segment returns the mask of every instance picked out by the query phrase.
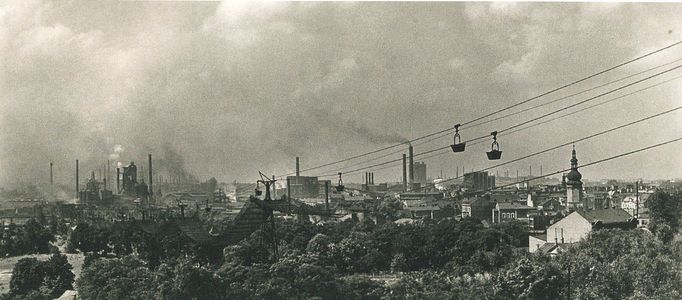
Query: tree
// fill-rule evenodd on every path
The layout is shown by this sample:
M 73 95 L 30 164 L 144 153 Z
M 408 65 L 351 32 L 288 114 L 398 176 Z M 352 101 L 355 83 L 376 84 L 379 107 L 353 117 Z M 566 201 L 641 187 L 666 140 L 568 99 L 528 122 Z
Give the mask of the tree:
M 352 232 L 348 237 L 335 244 L 331 248 L 332 258 L 336 266 L 341 272 L 352 273 L 365 273 L 381 269 L 386 269 L 379 264 L 381 257 L 369 234 L 360 232 Z
M 220 290 L 221 284 L 217 276 L 212 272 L 204 268 L 198 267 L 187 259 L 182 259 L 177 261 L 172 261 L 160 265 L 157 269 L 156 284 L 158 291 L 158 296 L 163 299 L 219 299 L 221 296 Z
M 73 289 L 73 285 L 75 277 L 74 273 L 72 271 L 72 266 L 68 261 L 66 255 L 57 254 L 53 254 L 48 261 L 44 263 L 45 272 L 45 276 L 43 284 L 48 295 L 53 298 L 57 298 L 67 290 Z
M 392 221 L 396 220 L 398 218 L 400 210 L 402 210 L 403 206 L 401 202 L 397 199 L 390 197 L 386 197 L 378 203 L 374 210 L 374 214 L 385 219 L 385 220 Z
M 402 272 L 406 270 L 407 268 L 407 262 L 404 255 L 401 253 L 397 253 L 399 254 L 394 255 L 392 260 L 391 263 L 391 272 L 395 273 L 398 272 Z
M 24 254 L 28 253 L 32 254 L 43 253 L 49 253 L 50 247 L 50 242 L 55 239 L 51 231 L 34 219 L 29 219 L 20 231 L 18 236 L 16 250 L 19 252 L 14 254 Z
M 12 276 L 10 280 L 9 294 L 12 296 L 20 295 L 24 295 L 39 289 L 43 282 L 45 275 L 45 268 L 43 264 L 35 258 L 21 258 L 14 267 L 12 272 Z
M 542 255 L 531 255 L 514 262 L 508 269 L 499 273 L 496 282 L 496 290 L 498 297 L 505 299 L 558 299 L 562 298 L 563 287 L 565 282 L 564 276 L 560 265 L 550 257 Z
M 86 267 L 84 267 L 80 278 L 76 283 L 80 297 L 84 299 L 154 299 L 156 294 L 155 290 L 150 288 L 155 286 L 154 275 L 140 260 L 130 256 L 121 258 L 109 259 L 100 258 L 95 260 Z
M 382 284 L 371 279 L 366 276 L 353 275 L 342 278 L 341 283 L 341 287 L 344 297 L 342 298 L 351 299 L 372 300 L 374 299 L 379 300 L 386 292 L 384 287 Z
M 674 196 L 662 191 L 655 191 L 649 198 L 647 202 L 650 212 L 651 218 L 650 229 L 666 242 L 671 242 L 673 234 L 679 230 L 679 219 L 682 212 L 682 204 L 680 201 L 680 195 L 678 194 Z
M 573 297 L 584 299 L 678 299 L 682 294 L 682 288 L 679 284 L 682 276 L 679 271 L 679 261 L 675 260 L 675 253 L 669 250 L 669 246 L 658 239 L 648 232 L 643 230 L 633 230 L 605 229 L 590 233 L 581 243 L 569 248 L 558 257 L 563 270 L 570 271 L 571 285 L 568 290 Z
M 83 252 L 102 253 L 106 254 L 111 251 L 109 244 L 111 233 L 109 229 L 103 226 L 93 226 L 83 222 L 78 224 L 69 237 L 69 241 L 73 249 L 78 249 Z

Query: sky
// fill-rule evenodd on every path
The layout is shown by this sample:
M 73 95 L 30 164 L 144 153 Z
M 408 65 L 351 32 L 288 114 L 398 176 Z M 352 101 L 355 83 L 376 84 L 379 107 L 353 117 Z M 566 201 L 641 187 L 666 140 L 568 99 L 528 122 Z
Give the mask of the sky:
M 279 175 L 293 172 L 295 156 L 300 156 L 302 170 L 436 132 L 519 102 L 682 39 L 682 4 L 602 3 L 479 3 L 224 2 L 4 1 L 0 5 L 0 186 L 49 181 L 49 162 L 55 163 L 55 181 L 65 184 L 73 181 L 74 159 L 81 160 L 81 173 L 96 170 L 110 160 L 113 166 L 134 161 L 143 166 L 148 153 L 154 154 L 158 174 L 191 174 L 201 179 L 213 177 L 225 182 L 255 180 L 260 172 Z M 595 108 L 507 136 L 498 136 L 504 162 L 681 105 L 682 78 Z M 592 88 L 588 92 L 500 120 L 460 131 L 463 140 L 488 134 L 582 100 L 680 63 L 674 63 L 602 88 L 596 86 L 682 58 L 681 45 L 515 108 L 519 110 Z M 682 110 L 576 144 L 579 162 L 586 163 L 682 136 Z M 583 169 L 583 178 L 682 178 L 681 142 Z M 454 176 L 458 167 L 477 170 L 495 165 L 484 157 L 490 141 L 468 147 L 465 153 L 448 153 L 425 160 L 429 177 Z M 570 145 L 551 152 L 491 170 L 495 172 L 526 175 L 531 166 L 535 175 L 570 167 Z M 616 96 L 682 75 L 681 68 L 608 96 Z M 400 166 L 375 171 L 375 182 L 400 180 Z M 415 154 L 451 144 L 451 135 L 415 147 Z M 304 172 L 303 176 L 333 174 L 351 162 Z M 360 182 L 363 174 L 347 174 L 344 180 Z M 375 162 L 401 158 L 398 152 Z M 584 105 L 610 99 L 604 96 Z

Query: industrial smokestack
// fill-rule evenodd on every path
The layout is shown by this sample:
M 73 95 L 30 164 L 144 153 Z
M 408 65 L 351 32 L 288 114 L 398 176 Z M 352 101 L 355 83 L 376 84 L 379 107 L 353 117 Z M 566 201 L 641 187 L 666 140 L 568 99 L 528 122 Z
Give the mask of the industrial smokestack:
M 77 158 L 76 163 L 76 183 L 75 181 L 76 187 L 76 198 L 80 197 L 79 196 L 79 161 Z
M 407 190 L 407 163 L 406 154 L 403 153 L 402 156 L 402 160 L 403 164 L 402 168 L 403 176 L 403 192 L 406 192 Z
M 374 185 L 375 184 L 374 181 L 374 174 L 372 171 L 370 174 L 370 184 Z
M 148 154 L 148 173 L 149 181 L 148 185 L 149 191 L 149 198 L 151 199 L 153 195 L 153 177 L 152 158 L 152 154 Z
M 413 152 L 413 148 L 410 144 L 409 149 L 409 181 L 410 185 L 414 183 L 414 165 Z
M 53 185 L 53 164 L 54 163 L 50 162 L 50 185 Z
M 300 175 L 299 157 L 296 157 L 296 177 L 299 177 Z
M 116 169 L 117 174 L 116 179 L 116 184 L 117 184 L 116 188 L 117 194 L 120 194 L 120 169 L 118 166 Z
M 364 180 L 366 185 L 369 185 L 369 172 L 365 172 L 365 180 Z

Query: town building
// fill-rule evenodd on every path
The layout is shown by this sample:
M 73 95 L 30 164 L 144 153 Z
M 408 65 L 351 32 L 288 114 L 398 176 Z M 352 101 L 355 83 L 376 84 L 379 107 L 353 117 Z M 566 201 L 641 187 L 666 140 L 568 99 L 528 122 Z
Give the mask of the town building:
M 507 221 L 520 221 L 528 225 L 529 228 L 533 228 L 534 218 L 537 212 L 537 208 L 523 204 L 510 202 L 501 202 L 496 204 L 492 211 L 492 223 L 499 223 Z
M 324 186 L 320 187 L 320 184 L 317 177 L 309 176 L 288 176 L 287 179 L 289 188 L 291 189 L 290 196 L 295 199 L 304 198 L 313 198 L 318 197 L 320 192 L 320 188 L 324 189 Z
M 637 220 L 622 209 L 613 209 L 587 210 L 579 209 L 553 224 L 547 229 L 546 234 L 541 235 L 529 236 L 529 252 L 534 252 L 538 250 L 547 243 L 562 244 L 566 244 L 575 243 L 586 237 L 591 231 L 608 228 L 634 229 L 637 225 Z
M 583 185 L 582 180 L 581 182 L 582 176 L 578 169 L 578 161 L 576 155 L 575 146 L 573 146 L 571 162 L 571 169 L 568 174 L 565 175 L 566 195 L 567 203 L 567 208 L 569 211 L 573 211 L 583 207 L 583 203 L 584 197 L 582 189 Z
M 490 176 L 487 171 L 478 171 L 464 174 L 463 187 L 468 191 L 476 192 L 477 191 L 485 191 L 488 189 L 495 187 L 495 176 Z
M 492 216 L 491 211 L 494 206 L 488 197 L 479 197 L 477 196 L 464 199 L 461 204 L 461 214 L 462 218 L 470 217 L 474 219 L 484 221 L 482 220 L 492 221 Z
M 641 214 L 645 212 L 649 212 L 646 203 L 650 195 L 650 194 L 642 194 L 638 195 L 628 195 L 624 196 L 620 202 L 620 207 L 631 215 L 637 217 L 637 213 Z

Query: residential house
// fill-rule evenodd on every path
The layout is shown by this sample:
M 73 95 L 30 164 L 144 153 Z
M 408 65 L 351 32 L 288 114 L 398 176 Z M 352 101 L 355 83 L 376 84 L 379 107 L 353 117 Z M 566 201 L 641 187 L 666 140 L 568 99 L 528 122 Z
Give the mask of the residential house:
M 585 210 L 581 209 L 575 211 L 552 225 L 548 228 L 545 235 L 529 236 L 529 252 L 534 252 L 541 248 L 544 244 L 549 243 L 561 244 L 578 242 L 594 230 L 605 228 L 613 228 L 632 229 L 637 226 L 637 220 L 625 211 L 621 209 L 613 209 Z
M 494 205 L 487 197 L 479 197 L 477 196 L 464 199 L 461 204 L 462 218 L 470 217 L 479 220 L 492 220 L 492 216 L 491 211 Z

